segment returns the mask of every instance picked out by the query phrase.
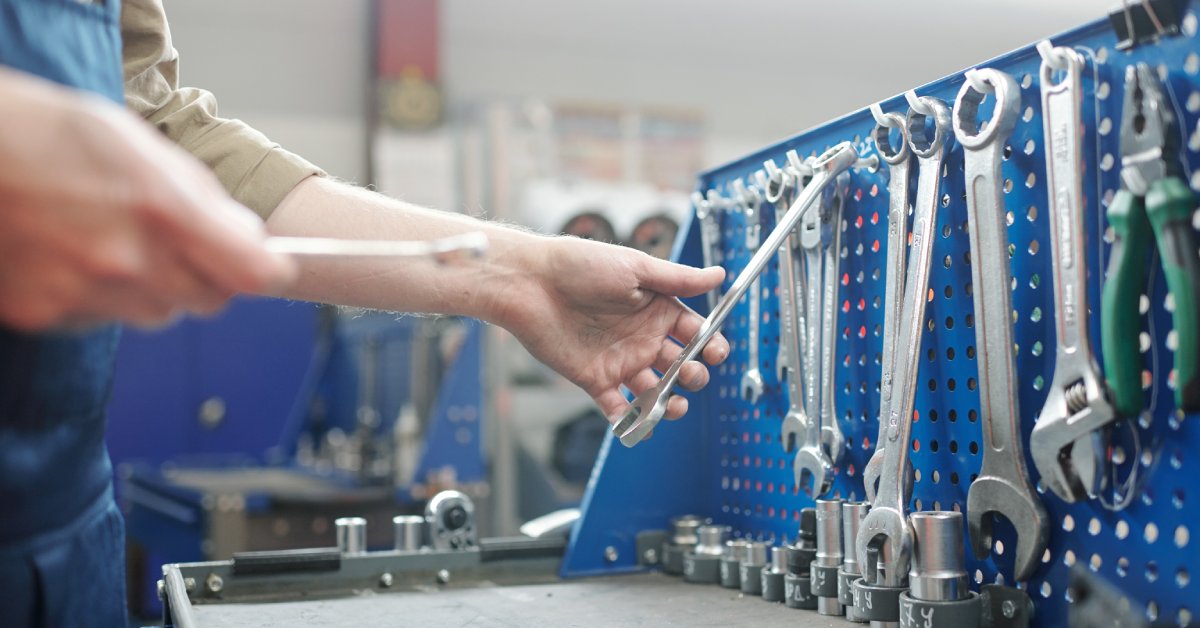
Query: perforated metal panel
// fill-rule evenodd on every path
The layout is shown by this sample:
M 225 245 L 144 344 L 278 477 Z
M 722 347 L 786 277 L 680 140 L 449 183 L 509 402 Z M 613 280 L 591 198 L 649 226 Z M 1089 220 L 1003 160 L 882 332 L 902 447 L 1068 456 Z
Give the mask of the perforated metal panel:
M 1009 72 L 1021 85 L 1022 111 L 1002 166 L 1010 251 L 969 251 L 962 148 L 956 144 L 949 152 L 940 187 L 938 219 L 911 445 L 916 477 L 910 509 L 965 509 L 967 491 L 982 461 L 970 258 L 979 255 L 1011 255 L 1019 404 L 1026 443 L 1047 395 L 1055 359 L 1054 305 L 1037 54 L 1031 46 L 979 65 Z M 813 502 L 793 484 L 792 455 L 785 454 L 778 438 L 788 396 L 773 364 L 779 341 L 777 264 L 773 261 L 763 281 L 761 366 L 767 383 L 765 396 L 753 407 L 739 396 L 739 382 L 746 365 L 746 305 L 733 314 L 723 330 L 736 346 L 727 363 L 716 369 L 709 388 L 692 398 L 692 411 L 684 421 L 660 426 L 653 440 L 628 451 L 610 442 L 598 464 L 563 573 L 568 575 L 634 569 L 632 537 L 640 529 L 665 527 L 667 518 L 690 510 L 733 526 L 737 534 L 778 541 L 795 537 L 799 510 Z M 1067 573 L 1072 564 L 1087 565 L 1145 608 L 1148 618 L 1185 624 L 1200 607 L 1190 575 L 1197 553 L 1189 534 L 1200 519 L 1200 490 L 1192 484 L 1200 468 L 1200 427 L 1174 410 L 1170 305 L 1161 272 L 1154 272 L 1143 306 L 1146 327 L 1142 342 L 1149 407 L 1138 420 L 1116 427 L 1112 450 L 1117 485 L 1133 496 L 1127 507 L 1115 511 L 1111 492 L 1101 501 L 1068 504 L 1043 489 L 1031 460 L 1028 465 L 1052 520 L 1050 545 L 1036 574 L 1024 584 L 1036 603 L 1038 625 L 1064 625 L 1068 606 Z M 1193 188 L 1200 190 L 1200 126 L 1200 59 L 1196 8 L 1184 20 L 1184 36 L 1122 52 L 1104 21 L 1052 38 L 1053 44 L 1073 46 L 1089 59 L 1084 88 L 1089 305 L 1097 309 L 1107 256 L 1105 209 L 1119 185 L 1118 137 L 1125 66 L 1140 60 L 1156 66 L 1175 104 L 1184 149 L 1180 155 Z M 874 451 L 879 411 L 888 167 L 882 163 L 877 171 L 853 170 L 851 193 L 843 212 L 836 408 L 848 444 L 831 493 L 862 499 L 861 469 Z M 838 142 L 851 139 L 864 157 L 877 153 L 870 135 L 875 122 L 864 109 L 701 175 L 698 188 L 730 195 L 735 179 L 749 183 L 766 158 L 782 165 L 787 149 L 811 156 Z M 991 557 L 977 561 L 967 549 L 968 568 L 976 585 L 1011 577 L 1013 529 L 1002 522 Z M 744 216 L 722 212 L 722 261 L 731 279 L 751 257 L 744 245 Z M 954 74 L 916 90 L 952 103 L 964 78 Z M 699 264 L 698 223 L 680 241 L 678 256 L 685 263 Z M 1089 324 L 1094 346 L 1099 349 L 1099 312 L 1092 310 Z M 883 101 L 883 111 L 907 112 L 903 97 Z M 1134 472 L 1136 488 L 1120 486 Z

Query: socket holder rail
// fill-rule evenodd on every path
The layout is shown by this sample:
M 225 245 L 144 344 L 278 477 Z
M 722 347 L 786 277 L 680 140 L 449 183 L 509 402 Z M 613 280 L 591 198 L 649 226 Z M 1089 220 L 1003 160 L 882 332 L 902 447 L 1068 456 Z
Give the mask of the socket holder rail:
M 1200 423 L 1176 411 L 1172 389 L 1174 334 L 1164 278 L 1155 270 L 1142 301 L 1141 359 L 1147 403 L 1142 413 L 1112 428 L 1110 455 L 1113 480 L 1102 498 L 1068 504 L 1046 489 L 1028 455 L 1028 440 L 1053 376 L 1055 344 L 1050 231 L 1039 77 L 1040 57 L 1032 44 L 978 65 L 1012 74 L 1020 86 L 1021 113 L 1004 153 L 1002 172 L 1013 283 L 1015 363 L 1028 470 L 1051 519 L 1049 545 L 1035 574 L 1021 585 L 1035 603 L 1034 625 L 1066 625 L 1072 593 L 1068 585 L 1071 568 L 1082 568 L 1108 583 L 1148 620 L 1182 626 L 1200 617 L 1200 578 L 1193 582 L 1200 516 Z M 584 497 L 582 519 L 574 531 L 561 573 L 564 577 L 632 571 L 646 568 L 634 545 L 639 532 L 666 528 L 669 517 L 692 512 L 731 526 L 735 536 L 779 543 L 795 539 L 801 509 L 815 502 L 793 482 L 792 459 L 778 440 L 788 394 L 772 363 L 779 344 L 779 268 L 773 260 L 762 277 L 760 369 L 767 375 L 763 396 L 753 405 L 741 397 L 738 386 L 747 360 L 747 304 L 741 303 L 723 327 L 735 350 L 704 391 L 691 395 L 689 416 L 662 426 L 655 438 L 629 450 L 607 439 Z M 962 147 L 956 143 L 949 153 L 939 193 L 941 199 L 915 405 L 917 418 L 909 445 L 915 474 L 910 510 L 965 510 L 968 488 L 981 469 L 982 445 Z M 1195 192 L 1200 190 L 1200 5 L 1185 6 L 1178 35 L 1122 50 L 1107 18 L 1049 38 L 1054 45 L 1072 47 L 1084 56 L 1084 183 L 1090 328 L 1093 346 L 1099 351 L 1099 305 L 1111 238 L 1104 212 L 1120 185 L 1119 132 L 1126 66 L 1141 61 L 1156 69 L 1178 117 L 1183 175 Z M 888 165 L 854 170 L 843 215 L 836 379 L 838 421 L 848 443 L 828 496 L 863 499 L 861 470 L 874 451 L 880 400 Z M 789 149 L 808 157 L 849 139 L 864 158 L 879 154 L 871 136 L 875 123 L 865 104 L 862 109 L 699 175 L 697 189 L 732 196 L 737 180 L 749 185 L 768 158 L 783 167 Z M 992 553 L 981 561 L 965 551 L 973 588 L 1012 581 L 1015 535 L 1009 522 L 997 521 Z M 744 247 L 746 225 L 740 212 L 720 212 L 720 244 L 714 259 L 734 277 L 754 253 Z M 681 232 L 674 254 L 682 263 L 701 265 L 700 224 L 695 220 Z M 965 78 L 960 72 L 915 89 L 951 104 Z M 1138 481 L 1119 508 L 1114 495 L 1133 471 Z M 880 102 L 884 112 L 908 112 L 903 96 Z M 989 117 L 994 98 L 981 104 L 979 119 Z M 704 314 L 702 297 L 688 303 Z M 761 212 L 769 230 L 771 210 Z

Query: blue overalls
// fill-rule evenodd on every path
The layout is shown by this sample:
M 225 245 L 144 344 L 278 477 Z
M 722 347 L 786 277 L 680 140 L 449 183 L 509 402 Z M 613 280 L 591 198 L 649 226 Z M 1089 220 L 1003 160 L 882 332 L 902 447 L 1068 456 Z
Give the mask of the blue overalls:
M 83 333 L 21 334 L 0 326 L 0 626 L 125 626 L 124 523 L 112 499 L 112 471 L 104 441 L 105 415 L 119 330 L 112 326 Z M 119 104 L 123 101 L 119 0 L 0 0 L 0 64 L 70 86 L 97 93 Z M 21 124 L 16 120 L 0 120 L 0 133 L 7 124 Z

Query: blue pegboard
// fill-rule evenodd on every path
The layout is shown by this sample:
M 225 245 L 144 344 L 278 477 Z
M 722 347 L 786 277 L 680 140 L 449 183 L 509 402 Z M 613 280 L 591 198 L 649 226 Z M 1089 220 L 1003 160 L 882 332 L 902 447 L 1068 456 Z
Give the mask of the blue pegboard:
M 795 538 L 799 510 L 813 501 L 793 485 L 791 459 L 777 440 L 788 399 L 771 363 L 779 343 L 776 263 L 772 262 L 763 281 L 762 368 L 768 382 L 764 397 L 753 407 L 738 396 L 738 384 L 746 363 L 746 304 L 731 316 L 724 329 L 735 349 L 704 392 L 691 396 L 691 412 L 684 420 L 660 426 L 653 440 L 629 450 L 608 442 L 595 468 L 563 570 L 564 576 L 635 570 L 633 538 L 640 529 L 666 528 L 668 517 L 692 511 L 733 526 L 736 535 L 776 540 Z M 1024 586 L 1035 601 L 1037 625 L 1065 625 L 1069 597 L 1067 581 L 1070 566 L 1082 564 L 1120 589 L 1152 619 L 1181 624 L 1189 623 L 1196 608 L 1190 528 L 1200 521 L 1200 495 L 1189 481 L 1200 467 L 1200 426 L 1176 413 L 1173 402 L 1172 333 L 1164 280 L 1157 272 L 1146 300 L 1145 379 L 1150 405 L 1140 418 L 1117 428 L 1111 452 L 1121 479 L 1136 471 L 1139 482 L 1131 504 L 1116 511 L 1094 500 L 1070 505 L 1043 489 L 1031 460 L 1028 466 L 1052 521 L 1050 543 L 1040 568 Z M 939 193 L 941 198 L 920 369 L 911 457 L 916 473 L 911 510 L 965 509 L 967 491 L 982 461 L 962 149 L 956 143 L 950 150 Z M 1200 126 L 1200 48 L 1196 9 L 1189 6 L 1182 35 L 1122 52 L 1106 19 L 1051 38 L 1054 44 L 1074 47 L 1089 60 L 1084 83 L 1089 305 L 1097 308 L 1108 251 L 1105 210 L 1119 184 L 1118 134 L 1126 66 L 1143 61 L 1157 68 L 1175 105 L 1184 150 L 1179 154 L 1194 189 L 1200 189 Z M 979 65 L 1007 71 L 1020 83 L 1021 112 L 1003 168 L 1012 268 L 1020 410 L 1026 442 L 1045 400 L 1055 357 L 1054 310 L 1038 56 L 1032 45 Z M 879 408 L 888 168 L 884 163 L 877 171 L 855 170 L 843 220 L 836 407 L 849 445 L 834 482 L 833 495 L 863 498 L 860 470 L 874 451 Z M 849 139 L 864 157 L 875 154 L 872 116 L 866 108 L 700 175 L 697 188 L 729 196 L 736 179 L 749 183 L 766 158 L 782 165 L 787 150 L 810 156 Z M 985 561 L 966 551 L 975 586 L 1012 576 L 1012 528 L 1005 523 L 996 526 L 997 547 Z M 722 213 L 722 262 L 732 279 L 753 253 L 742 246 L 745 227 L 741 213 Z M 919 95 L 937 96 L 951 106 L 964 79 L 961 72 L 916 89 Z M 696 266 L 700 261 L 698 225 L 692 223 L 677 242 L 677 259 Z M 884 111 L 907 112 L 905 100 L 899 95 L 881 103 Z M 1099 312 L 1092 310 L 1090 326 L 1094 346 L 1099 350 Z

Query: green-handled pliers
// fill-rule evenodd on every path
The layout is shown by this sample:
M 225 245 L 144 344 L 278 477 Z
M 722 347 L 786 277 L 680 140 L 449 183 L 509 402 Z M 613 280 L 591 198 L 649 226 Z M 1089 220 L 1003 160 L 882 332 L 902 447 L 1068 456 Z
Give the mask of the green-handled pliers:
M 1197 368 L 1200 357 L 1200 251 L 1192 224 L 1195 201 L 1191 189 L 1179 175 L 1178 156 L 1179 137 L 1170 101 L 1166 98 L 1154 70 L 1140 62 L 1126 69 L 1124 107 L 1120 129 L 1121 188 L 1114 197 L 1106 214 L 1115 237 L 1102 297 L 1101 328 L 1106 378 L 1116 410 L 1125 417 L 1137 416 L 1144 407 L 1141 372 L 1139 299 L 1148 287 L 1148 248 L 1156 241 L 1168 288 L 1174 300 L 1173 321 L 1177 343 L 1175 350 L 1175 395 L 1178 408 L 1186 412 L 1200 411 L 1200 373 Z

